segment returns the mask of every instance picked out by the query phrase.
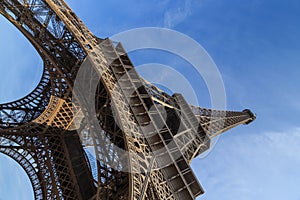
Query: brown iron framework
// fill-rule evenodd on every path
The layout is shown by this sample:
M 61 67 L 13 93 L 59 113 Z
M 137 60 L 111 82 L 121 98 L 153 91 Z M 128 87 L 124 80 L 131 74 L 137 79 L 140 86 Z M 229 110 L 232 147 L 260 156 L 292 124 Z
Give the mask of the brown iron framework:
M 151 199 L 194 199 L 204 191 L 189 166 L 192 159 L 209 148 L 210 139 L 235 126 L 252 122 L 256 118 L 249 109 L 239 112 L 213 110 L 190 106 L 179 93 L 171 96 L 139 77 L 131 61 L 120 43 L 114 44 L 108 39 L 99 39 L 90 32 L 63 0 L 0 0 L 0 13 L 21 31 L 32 44 L 44 61 L 44 72 L 39 84 L 31 94 L 16 101 L 0 105 L 0 152 L 7 155 L 19 163 L 28 175 L 33 187 L 35 199 L 132 199 L 136 200 Z M 80 93 L 74 93 L 75 80 L 82 65 L 92 66 L 93 76 L 87 71 L 82 74 L 84 79 L 99 79 L 98 83 L 86 87 L 92 97 L 87 97 Z M 96 117 L 90 114 L 86 101 L 93 98 Z M 91 156 L 85 149 L 92 146 L 96 154 Z M 101 129 L 94 128 L 93 124 L 97 124 Z

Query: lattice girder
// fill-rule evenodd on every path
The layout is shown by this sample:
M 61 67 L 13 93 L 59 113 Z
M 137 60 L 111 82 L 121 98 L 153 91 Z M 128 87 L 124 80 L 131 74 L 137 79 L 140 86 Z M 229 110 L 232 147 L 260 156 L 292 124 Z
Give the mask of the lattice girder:
M 111 41 L 97 38 L 90 32 L 63 0 L 0 0 L 0 13 L 19 29 L 35 47 L 44 61 L 44 72 L 41 82 L 32 93 L 20 100 L 10 103 L 0 105 L 0 137 L 13 142 L 0 147 L 0 151 L 10 156 L 22 165 L 32 181 L 36 198 L 51 199 L 132 199 L 136 200 L 149 199 L 193 199 L 204 192 L 203 191 L 188 164 L 194 157 L 208 148 L 211 137 L 241 123 L 248 123 L 256 117 L 249 111 L 225 115 L 212 115 L 213 111 L 197 109 L 201 114 L 192 113 L 191 107 L 177 96 L 171 96 L 139 77 L 121 44 L 113 45 Z M 86 96 L 79 91 L 73 91 L 75 78 L 88 61 L 95 77 L 90 77 L 90 71 L 83 73 L 83 78 L 88 81 L 99 78 L 97 82 L 84 89 L 89 92 Z M 83 148 L 91 148 L 95 151 L 94 160 L 90 159 L 91 163 L 96 169 L 92 169 Z M 91 112 L 89 102 L 95 101 L 95 117 Z M 174 119 L 183 126 L 178 127 L 172 123 Z M 168 118 L 164 119 L 165 110 Z M 24 151 L 29 157 L 24 158 Z M 225 121 L 225 127 L 220 121 Z M 11 146 L 14 142 L 18 146 Z
M 191 107 L 195 115 L 198 119 L 200 123 L 200 124 L 207 133 L 210 138 L 217 137 L 215 136 L 219 135 L 224 132 L 241 124 L 248 124 L 255 120 L 256 118 L 255 114 L 254 114 L 248 109 L 246 109 L 240 112 L 236 111 L 226 111 L 209 109 L 192 106 Z
M 85 155 L 81 148 L 77 148 L 80 143 L 80 141 L 76 132 L 67 132 L 59 128 L 46 127 L 40 124 L 30 125 L 28 125 L 4 131 L 1 131 L 0 136 L 2 142 L 0 151 L 11 157 L 21 164 L 20 165 L 24 168 L 24 163 L 31 163 L 31 165 L 26 164 L 25 170 L 33 184 L 34 193 L 37 199 L 59 199 L 63 198 L 74 199 L 86 199 L 94 194 L 90 194 L 94 188 L 92 179 Z M 18 152 L 24 154 L 26 151 L 26 155 L 21 159 L 15 158 Z M 2 143 L 7 140 L 12 142 L 9 143 Z M 35 166 L 33 171 L 31 166 Z

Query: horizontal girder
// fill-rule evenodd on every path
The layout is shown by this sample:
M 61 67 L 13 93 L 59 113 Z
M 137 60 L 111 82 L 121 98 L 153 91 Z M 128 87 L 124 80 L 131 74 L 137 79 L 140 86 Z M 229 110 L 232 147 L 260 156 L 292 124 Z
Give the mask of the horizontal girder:
M 121 44 L 114 45 L 109 39 L 103 40 L 94 36 L 63 0 L 0 0 L 0 13 L 22 32 L 37 50 L 44 62 L 44 73 L 39 84 L 31 94 L 17 101 L 0 105 L 0 140 L 0 152 L 4 153 L 19 162 L 28 175 L 33 185 L 35 195 L 37 199 L 132 199 L 136 200 L 149 199 L 193 199 L 204 192 L 189 166 L 192 159 L 209 147 L 210 138 L 242 123 L 248 123 L 256 117 L 248 110 L 241 112 L 216 111 L 189 106 L 181 95 L 177 94 L 171 96 L 139 77 L 133 65 Z M 87 65 L 91 67 L 81 75 L 87 81 L 83 91 L 73 91 L 78 72 Z M 89 102 L 95 102 L 95 111 L 96 117 L 92 114 Z M 84 147 L 93 149 L 94 155 L 85 152 Z

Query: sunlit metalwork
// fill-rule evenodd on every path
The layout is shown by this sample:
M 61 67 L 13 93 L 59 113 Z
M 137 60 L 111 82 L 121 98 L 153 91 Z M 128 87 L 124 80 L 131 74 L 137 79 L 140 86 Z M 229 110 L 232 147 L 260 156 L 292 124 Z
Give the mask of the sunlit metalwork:
M 0 13 L 21 31 L 37 50 L 44 62 L 43 76 L 39 84 L 31 94 L 17 101 L 0 105 L 0 151 L 18 162 L 28 175 L 33 187 L 35 199 L 133 199 L 137 200 L 148 199 L 194 199 L 204 192 L 189 165 L 192 159 L 209 148 L 211 138 L 239 124 L 248 124 L 256 118 L 249 109 L 241 112 L 219 111 L 190 106 L 180 94 L 169 95 L 139 77 L 121 44 L 114 44 L 108 39 L 99 39 L 90 32 L 63 0 L 0 0 Z M 95 96 L 96 122 L 101 128 L 100 132 L 92 128 L 90 118 L 85 109 L 73 102 L 80 94 L 73 93 L 75 79 L 81 66 L 89 60 L 96 64 L 95 71 L 101 74 Z M 123 156 L 112 144 L 125 151 L 132 156 Z M 94 149 L 94 154 L 89 153 L 88 148 Z

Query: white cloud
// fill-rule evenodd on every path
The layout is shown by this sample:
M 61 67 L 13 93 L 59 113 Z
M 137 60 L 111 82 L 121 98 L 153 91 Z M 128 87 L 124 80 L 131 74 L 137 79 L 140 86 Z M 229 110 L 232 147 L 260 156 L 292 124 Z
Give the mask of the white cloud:
M 223 199 L 221 200 L 233 199 L 248 200 L 253 199 L 262 200 L 266 199 L 279 200 L 284 199 L 295 200 L 299 198 L 300 194 L 298 187 L 300 174 L 299 170 L 300 166 L 300 128 L 293 128 L 289 130 L 281 132 L 270 132 L 246 134 L 233 134 L 232 132 L 221 138 L 212 153 L 203 159 L 196 159 L 193 164 L 195 172 L 206 191 L 205 195 L 198 199 L 216 200 Z M 221 199 L 219 194 L 223 194 Z
M 191 5 L 192 1 L 190 0 L 185 0 L 184 2 L 180 1 L 180 3 L 176 6 L 167 10 L 164 15 L 164 26 L 167 28 L 172 28 L 178 24 L 184 21 L 191 13 Z

